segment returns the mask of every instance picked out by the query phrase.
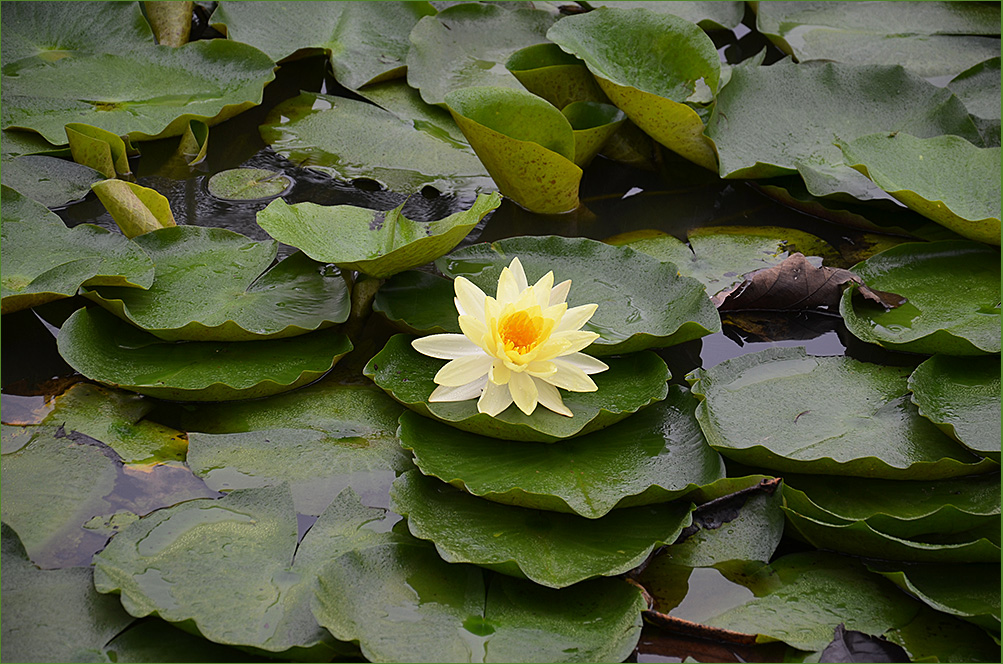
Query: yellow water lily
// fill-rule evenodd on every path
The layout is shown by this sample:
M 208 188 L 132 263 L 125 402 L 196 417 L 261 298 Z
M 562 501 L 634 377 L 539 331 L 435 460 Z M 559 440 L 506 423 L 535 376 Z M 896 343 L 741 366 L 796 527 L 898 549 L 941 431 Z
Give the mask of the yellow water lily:
M 580 351 L 597 339 L 599 334 L 579 330 L 596 312 L 597 304 L 583 305 L 569 309 L 566 300 L 571 284 L 570 279 L 555 286 L 552 270 L 530 287 L 518 257 L 500 275 L 495 298 L 489 296 L 463 276 L 454 279 L 455 301 L 461 334 L 438 334 L 416 339 L 411 343 L 418 352 L 431 357 L 450 360 L 433 377 L 437 386 L 429 398 L 429 402 L 452 402 L 478 398 L 478 412 L 496 416 L 513 403 L 525 414 L 532 414 L 538 404 L 554 412 L 570 417 L 574 415 L 564 403 L 558 388 L 576 392 L 591 392 L 598 388 L 589 375 L 609 369 L 606 364 Z

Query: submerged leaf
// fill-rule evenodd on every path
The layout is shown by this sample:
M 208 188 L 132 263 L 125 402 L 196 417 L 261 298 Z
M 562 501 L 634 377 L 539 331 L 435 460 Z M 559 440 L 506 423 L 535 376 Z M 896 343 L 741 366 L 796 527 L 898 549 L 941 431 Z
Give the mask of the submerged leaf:
M 109 179 L 92 185 L 91 189 L 95 192 L 118 226 L 126 237 L 133 238 L 155 230 L 177 226 L 169 202 L 164 196 L 155 190 L 134 183 L 116 179 Z

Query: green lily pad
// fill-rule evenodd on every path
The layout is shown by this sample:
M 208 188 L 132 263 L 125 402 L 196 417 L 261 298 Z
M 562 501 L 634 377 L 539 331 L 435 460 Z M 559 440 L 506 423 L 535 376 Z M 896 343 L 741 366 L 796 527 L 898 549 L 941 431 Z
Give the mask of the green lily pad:
M 68 145 L 52 145 L 37 133 L 30 131 L 4 130 L 0 134 L 0 153 L 5 166 L 8 161 L 21 156 L 39 155 L 72 159 Z
M 690 523 L 691 504 L 682 501 L 620 509 L 596 520 L 574 515 L 502 504 L 482 499 L 413 470 L 405 473 L 394 483 L 391 493 L 393 510 L 407 517 L 408 528 L 415 537 L 433 542 L 444 560 L 451 563 L 471 563 L 553 588 L 563 588 L 593 577 L 621 574 L 640 565 L 656 546 L 672 543 Z
M 363 373 L 406 407 L 420 414 L 437 419 L 464 431 L 506 440 L 549 442 L 586 434 L 606 427 L 653 403 L 664 399 L 667 393 L 668 371 L 662 359 L 650 351 L 608 360 L 609 369 L 595 375 L 593 379 L 598 387 L 597 392 L 571 392 L 561 395 L 575 416 L 569 418 L 539 407 L 529 416 L 511 406 L 496 417 L 477 412 L 476 401 L 427 403 L 428 398 L 435 387 L 433 377 L 443 362 L 421 354 L 412 348 L 409 335 L 394 335 L 381 352 L 371 359 Z
M 157 619 L 137 620 L 129 627 L 105 645 L 104 650 L 109 662 L 206 662 L 270 662 L 274 660 L 262 656 L 256 657 L 243 650 L 233 647 L 217 644 Z
M 512 73 L 527 90 L 541 97 L 560 110 L 572 103 L 581 101 L 606 102 L 608 99 L 582 60 L 563 50 L 556 43 L 544 43 L 525 47 L 512 54 L 505 63 L 506 68 Z
M 444 104 L 447 93 L 463 88 L 482 86 L 498 86 L 521 90 L 521 84 L 502 66 L 509 56 L 521 47 L 547 42 L 546 31 L 555 20 L 548 11 L 523 7 L 512 9 L 481 3 L 458 3 L 432 16 L 423 17 L 411 32 L 409 38 L 412 44 L 407 56 L 407 82 L 419 90 L 423 99 L 429 104 Z
M 501 196 L 480 194 L 469 209 L 429 223 L 412 221 L 402 215 L 403 204 L 391 210 L 379 211 L 347 205 L 323 206 L 307 202 L 289 205 L 279 198 L 257 214 L 258 224 L 276 240 L 296 247 L 315 260 L 381 278 L 428 263 L 452 249 L 489 213 L 501 204 Z
M 224 1 L 219 4 L 211 19 L 212 24 L 223 24 L 229 39 L 249 44 L 265 52 L 275 61 L 280 61 L 300 51 L 320 49 L 330 57 L 331 68 L 337 81 L 342 85 L 353 90 L 370 83 L 403 75 L 409 46 L 408 35 L 420 18 L 435 14 L 435 9 L 427 2 L 396 2 L 329 4 L 290 2 L 271 2 L 267 4 L 252 4 Z
M 1001 166 L 1001 147 L 980 148 L 959 137 L 950 135 L 922 139 L 903 133 L 863 135 L 850 142 L 839 144 L 846 161 L 908 207 L 968 238 L 996 245 L 1000 244 L 1000 189 L 998 185 Z
M 576 140 L 570 121 L 551 104 L 528 92 L 497 87 L 469 87 L 449 92 L 444 99 L 455 120 L 502 193 L 530 211 L 541 214 L 558 214 L 572 211 L 579 206 L 578 190 L 583 171 L 576 163 Z
M 718 2 L 691 1 L 681 0 L 669 3 L 665 2 L 654 3 L 645 1 L 614 0 L 609 2 L 595 1 L 589 2 L 590 6 L 597 7 L 605 6 L 626 9 L 640 8 L 649 9 L 654 12 L 674 15 L 697 24 L 702 28 L 711 30 L 718 29 L 732 30 L 741 23 L 744 11 L 743 3 L 726 1 Z
M 153 189 L 117 179 L 110 179 L 95 183 L 91 187 L 125 236 L 131 238 L 156 230 L 177 226 L 167 198 Z
M 898 131 L 924 138 L 951 133 L 974 142 L 979 141 L 979 134 L 963 104 L 946 89 L 938 88 L 899 67 L 879 65 L 858 66 L 835 63 L 808 63 L 801 65 L 781 62 L 767 67 L 735 67 L 730 82 L 718 94 L 714 113 L 707 127 L 707 135 L 714 141 L 720 161 L 720 175 L 727 178 L 762 178 L 790 174 L 806 168 L 825 168 L 836 182 L 828 186 L 830 192 L 859 187 L 859 173 L 849 173 L 835 140 L 847 142 L 869 133 Z M 887 91 L 875 99 L 865 99 L 858 92 L 863 89 Z
M 2 167 L 4 185 L 11 188 L 49 208 L 62 206 L 68 203 L 84 198 L 91 190 L 91 184 L 102 180 L 103 176 L 92 168 L 63 159 L 40 155 L 26 155 L 4 161 Z
M 88 223 L 68 229 L 58 217 L 40 204 L 3 185 L 2 190 L 2 229 L 4 250 L 2 257 L 2 312 L 6 314 L 55 300 L 74 296 L 82 285 L 113 284 L 138 290 L 147 288 L 153 283 L 153 263 L 143 250 L 119 235 Z
M 888 249 L 854 266 L 853 270 L 872 288 L 899 294 L 909 299 L 906 304 L 891 310 L 870 306 L 853 295 L 857 289 L 853 286 L 844 291 L 840 304 L 840 312 L 850 332 L 859 339 L 893 349 L 919 353 L 957 355 L 980 355 L 1000 352 L 1000 259 L 998 250 L 975 242 L 959 240 L 928 243 L 907 243 Z
M 344 335 L 332 329 L 292 338 L 268 340 L 257 342 L 168 342 L 136 328 L 101 309 L 79 309 L 63 324 L 57 341 L 60 354 L 75 369 L 89 378 L 111 386 L 162 398 L 186 401 L 215 401 L 255 398 L 293 389 L 311 382 L 332 368 L 339 358 L 351 350 L 352 345 Z
M 921 414 L 931 420 L 949 435 L 976 453 L 1000 461 L 1001 444 L 1000 405 L 1000 360 L 992 357 L 964 358 L 935 355 L 920 365 L 909 378 L 909 387 L 913 394 L 912 399 Z
M 5 523 L 2 527 L 2 588 L 4 615 L 2 641 L 2 659 L 9 662 L 35 662 L 108 661 L 102 654 L 103 646 L 133 621 L 115 598 L 102 596 L 94 590 L 91 571 L 87 566 L 53 570 L 40 570 L 33 565 L 14 530 Z
M 444 193 L 491 191 L 496 189 L 482 163 L 467 150 L 430 132 L 418 129 L 413 122 L 365 102 L 313 93 L 304 93 L 275 107 L 259 129 L 263 140 L 281 155 L 300 165 L 343 179 L 369 178 L 399 193 L 417 193 L 428 185 Z
M 898 479 L 940 479 L 996 470 L 995 462 L 977 457 L 942 433 L 935 425 L 919 415 L 909 398 L 907 383 L 910 368 L 868 364 L 846 357 L 811 357 L 801 348 L 771 348 L 725 361 L 708 369 L 698 369 L 687 376 L 693 392 L 701 401 L 695 413 L 710 445 L 726 457 L 746 464 L 783 471 Z
M 396 274 L 381 285 L 373 301 L 373 310 L 381 314 L 402 331 L 417 334 L 444 333 L 460 333 L 455 305 L 453 301 L 454 291 L 452 280 L 429 272 L 411 270 Z M 420 293 L 421 297 L 415 297 Z
M 932 564 L 901 566 L 893 570 L 889 564 L 869 565 L 870 570 L 881 574 L 935 610 L 954 615 L 973 623 L 991 632 L 1000 633 L 1000 599 L 999 586 L 1000 566 L 995 564 L 971 564 L 960 566 Z
M 607 143 L 625 123 L 626 117 L 622 111 L 609 104 L 587 101 L 578 101 L 563 107 L 562 112 L 571 124 L 575 141 L 575 163 L 582 168 L 587 167 L 594 157 L 601 152 Z
M 584 61 L 612 103 L 623 110 L 631 121 L 660 143 L 693 162 L 712 170 L 718 170 L 713 144 L 704 136 L 704 123 L 697 111 L 686 102 L 709 102 L 717 92 L 721 75 L 720 61 L 713 43 L 706 34 L 690 21 L 668 14 L 660 14 L 642 8 L 626 9 L 603 8 L 561 20 L 546 33 L 549 39 Z
M 646 606 L 638 589 L 619 579 L 596 579 L 559 590 L 504 576 L 497 576 L 472 565 L 444 563 L 432 547 L 422 543 L 398 542 L 344 554 L 321 569 L 314 613 L 318 621 L 338 638 L 358 642 L 366 659 L 375 662 L 392 662 L 418 658 L 431 662 L 516 662 L 527 661 L 568 662 L 621 661 L 633 651 L 641 631 L 640 611 Z M 344 588 L 367 588 L 366 592 L 345 593 Z
M 134 243 L 149 255 L 156 267 L 156 277 L 148 290 L 105 287 L 88 289 L 85 295 L 116 315 L 164 340 L 227 341 L 273 339 L 296 336 L 347 320 L 350 306 L 347 286 L 339 274 L 297 252 L 270 268 L 277 252 L 276 242 L 257 242 L 227 229 L 181 226 L 147 233 L 134 239 Z
M 557 284 L 569 278 L 573 283 L 567 300 L 570 307 L 596 302 L 600 307 L 582 329 L 601 335 L 587 350 L 591 355 L 627 353 L 650 347 L 665 347 L 685 342 L 720 330 L 720 319 L 699 281 L 679 274 L 674 264 L 662 263 L 629 248 L 612 247 L 588 238 L 540 237 L 520 237 L 465 247 L 438 260 L 435 265 L 449 277 L 464 276 L 487 293 L 495 293 L 500 272 L 518 255 L 531 284 L 552 269 Z
M 614 508 L 663 502 L 679 498 L 695 487 L 711 483 L 724 475 L 722 459 L 709 448 L 692 414 L 696 403 L 686 390 L 672 386 L 666 399 L 608 428 L 552 446 L 514 440 L 503 441 L 467 433 L 410 412 L 401 415 L 399 433 L 402 445 L 414 453 L 416 466 L 426 473 L 475 495 L 503 504 L 577 514 L 595 520 Z
M 295 661 L 329 661 L 333 656 L 351 654 L 351 645 L 338 643 L 314 621 L 310 606 L 319 566 L 345 552 L 380 541 L 384 511 L 362 506 L 351 491 L 342 492 L 299 543 L 291 494 L 287 486 L 237 490 L 217 500 L 195 500 L 153 513 L 122 530 L 94 560 L 94 584 L 99 592 L 120 594 L 123 606 L 133 616 L 157 615 L 165 620 L 190 626 L 214 642 L 244 647 Z
M 793 253 L 822 257 L 826 263 L 839 263 L 840 254 L 825 241 L 811 234 L 797 229 L 774 227 L 722 226 L 717 227 L 701 227 L 689 231 L 686 244 L 672 235 L 659 231 L 640 231 L 618 235 L 605 240 L 615 246 L 625 246 L 654 257 L 661 261 L 674 263 L 681 274 L 695 278 L 705 285 L 708 297 L 742 282 L 745 274 L 778 264 Z
M 65 124 L 65 130 L 72 158 L 76 163 L 90 167 L 102 173 L 105 178 L 114 178 L 119 175 L 132 176 L 125 142 L 120 136 L 100 128 L 80 123 L 71 123 Z
M 208 182 L 209 192 L 215 197 L 226 200 L 260 200 L 274 198 L 287 192 L 293 185 L 292 179 L 285 175 L 275 171 L 264 169 L 238 168 L 220 172 L 212 176 Z
M 355 92 L 361 96 L 391 113 L 403 121 L 411 123 L 415 128 L 449 144 L 472 155 L 473 151 L 467 142 L 465 137 L 447 110 L 439 106 L 428 104 L 421 97 L 419 92 L 400 79 L 396 79 L 366 86 Z
M 1000 96 L 1001 82 L 1000 78 L 1001 58 L 997 56 L 989 59 L 963 72 L 950 81 L 948 87 L 964 103 L 983 139 L 982 145 L 986 147 L 1000 145 L 1001 108 L 996 102 Z
M 921 660 L 947 662 L 982 662 L 997 658 L 1000 647 L 999 638 L 965 621 L 939 611 L 924 607 L 916 618 L 909 625 L 886 632 L 887 639 L 901 646 L 913 661 Z

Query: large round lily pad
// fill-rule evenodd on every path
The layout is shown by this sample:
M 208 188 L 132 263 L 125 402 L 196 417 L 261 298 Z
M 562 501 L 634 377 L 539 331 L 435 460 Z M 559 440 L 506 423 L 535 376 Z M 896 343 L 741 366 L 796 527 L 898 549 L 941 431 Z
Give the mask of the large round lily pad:
M 840 305 L 840 312 L 850 332 L 860 339 L 893 349 L 927 354 L 976 355 L 1000 352 L 1000 255 L 998 250 L 975 242 L 958 240 L 929 243 L 908 243 L 888 249 L 856 265 L 853 269 L 871 288 L 897 293 L 908 298 L 908 303 L 889 311 L 855 297 L 856 288 L 852 286 L 844 292 Z
M 100 309 L 80 309 L 63 324 L 57 341 L 60 354 L 73 367 L 88 378 L 116 387 L 163 398 L 179 400 L 213 401 L 251 398 L 270 395 L 307 384 L 327 372 L 352 346 L 347 337 L 332 329 L 292 338 L 249 342 L 166 342 L 123 321 Z
M 391 494 L 393 510 L 407 517 L 409 531 L 418 538 L 433 541 L 442 559 L 452 563 L 471 563 L 553 588 L 563 588 L 589 578 L 621 574 L 640 565 L 656 546 L 672 543 L 690 523 L 691 503 L 684 501 L 620 509 L 598 519 L 586 519 L 580 516 L 501 504 L 479 498 L 413 470 L 405 473 L 395 482 Z
M 497 440 L 465 432 L 407 411 L 400 417 L 400 443 L 413 452 L 420 470 L 480 497 L 501 503 L 576 514 L 590 518 L 600 518 L 615 507 L 663 502 L 677 498 L 694 488 L 721 478 L 725 470 L 718 454 L 709 448 L 692 414 L 697 402 L 686 390 L 672 386 L 666 399 L 608 428 L 554 445 L 540 445 L 530 442 Z
M 100 287 L 88 289 L 86 296 L 120 317 L 164 340 L 229 341 L 273 339 L 293 336 L 346 321 L 350 307 L 348 289 L 341 275 L 301 254 L 294 254 L 270 268 L 278 249 L 276 242 L 257 242 L 226 229 L 191 226 L 179 226 L 146 233 L 132 240 L 155 262 L 156 276 L 149 289 Z
M 785 471 L 898 479 L 934 479 L 993 471 L 998 465 L 968 452 L 918 413 L 909 398 L 907 383 L 910 368 L 869 364 L 845 357 L 811 357 L 801 348 L 772 348 L 728 360 L 708 369 L 698 369 L 687 377 L 701 402 L 695 414 L 711 446 L 729 458 L 755 466 Z
M 453 301 L 454 287 L 452 280 L 430 272 L 411 270 L 396 274 L 381 285 L 373 301 L 373 310 L 381 314 L 402 331 L 418 334 L 445 333 L 460 333 L 457 310 Z
M 599 309 L 581 329 L 601 335 L 587 350 L 594 355 L 627 353 L 650 347 L 662 347 L 682 343 L 720 330 L 720 319 L 699 281 L 679 274 L 675 265 L 662 262 L 628 248 L 613 247 L 590 239 L 544 236 L 540 237 L 519 237 L 462 248 L 438 260 L 435 265 L 449 277 L 464 276 L 488 294 L 494 294 L 502 269 L 508 265 L 513 257 L 519 257 L 530 284 L 552 269 L 557 284 L 570 278 L 572 285 L 567 299 L 569 307 L 597 303 Z
M 1000 461 L 1001 446 L 1000 401 L 1000 359 L 990 357 L 964 358 L 935 355 L 920 365 L 909 378 L 909 386 L 913 393 L 912 399 L 917 405 L 920 413 L 935 423 L 951 436 L 976 453 Z
M 477 412 L 476 400 L 428 403 L 428 398 L 436 386 L 433 379 L 443 361 L 420 354 L 412 348 L 410 335 L 395 335 L 380 352 L 369 361 L 363 372 L 400 403 L 420 414 L 432 417 L 464 431 L 507 440 L 553 442 L 599 430 L 627 417 L 638 410 L 666 398 L 668 371 L 663 360 L 650 351 L 607 360 L 610 369 L 594 375 L 593 379 L 599 389 L 594 392 L 569 392 L 562 395 L 565 404 L 575 414 L 572 418 L 539 407 L 528 417 L 513 404 L 496 417 Z
M 566 589 L 545 588 L 528 581 L 496 575 L 472 565 L 446 563 L 426 543 L 404 541 L 347 553 L 321 569 L 314 612 L 318 622 L 340 639 L 358 642 L 366 659 L 373 662 L 425 661 L 432 662 L 571 662 L 622 661 L 633 651 L 641 631 L 641 612 L 646 605 L 639 590 L 620 579 L 605 578 L 586 581 Z M 365 588 L 365 592 L 345 592 L 345 588 Z

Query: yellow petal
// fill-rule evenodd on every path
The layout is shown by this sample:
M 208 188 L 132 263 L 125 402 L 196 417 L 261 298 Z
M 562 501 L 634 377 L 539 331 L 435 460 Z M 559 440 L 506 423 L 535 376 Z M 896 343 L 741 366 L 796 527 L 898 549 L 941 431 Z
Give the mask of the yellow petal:
M 529 415 L 534 411 L 538 402 L 538 392 L 535 380 L 527 374 L 523 373 L 512 373 L 508 384 L 508 388 L 511 394 L 513 400 L 517 406 L 524 414 Z
M 458 323 L 463 334 L 458 336 L 463 337 L 480 349 L 486 348 L 485 343 L 485 337 L 488 336 L 488 329 L 486 325 L 475 317 L 468 315 L 463 315 L 458 318 Z
M 571 287 L 571 280 L 567 280 L 555 286 L 551 291 L 549 304 L 554 305 L 561 302 L 565 302 Z
M 557 388 L 542 380 L 539 380 L 535 382 L 538 390 L 538 396 L 539 404 L 556 413 L 573 418 L 573 412 L 564 404 L 561 396 Z
M 485 322 L 485 300 L 486 296 L 482 290 L 467 279 L 461 276 L 454 279 L 454 291 L 456 295 L 454 302 L 460 315 L 466 315 L 473 316 L 481 322 Z
M 452 360 L 469 355 L 484 353 L 482 349 L 462 334 L 436 334 L 415 339 L 411 342 L 413 348 L 424 355 L 435 358 Z
M 488 380 L 496 385 L 504 385 L 509 383 L 511 371 L 502 360 L 495 360 L 490 369 L 488 375 Z
M 557 371 L 552 375 L 541 379 L 557 387 L 576 392 L 592 392 L 597 390 L 597 387 L 591 378 L 587 375 L 579 367 L 564 362 L 560 359 L 556 359 L 552 361 L 556 365 Z
M 564 341 L 568 344 L 566 348 L 561 354 L 568 354 L 579 351 L 587 347 L 600 337 L 597 333 L 581 331 L 563 331 L 552 334 L 551 339 L 555 341 Z
M 498 386 L 488 381 L 477 403 L 478 412 L 487 414 L 491 416 L 496 416 L 506 409 L 512 402 L 512 397 L 509 389 L 507 385 Z
M 517 287 L 520 292 L 528 288 L 528 282 L 522 265 L 518 257 L 514 257 L 509 267 L 516 280 Z
M 526 372 L 532 376 L 540 378 L 545 378 L 556 373 L 557 369 L 556 365 L 552 362 L 548 361 L 535 361 L 526 366 Z
M 479 397 L 484 389 L 486 380 L 484 379 L 479 379 L 462 386 L 452 387 L 444 386 L 440 385 L 435 388 L 429 397 L 429 402 L 449 402 L 464 401 Z
M 535 302 L 542 309 L 546 309 L 550 304 L 550 297 L 553 286 L 554 278 L 554 273 L 550 271 L 542 277 L 533 285 L 532 290 L 534 294 Z
M 610 367 L 603 362 L 589 355 L 578 352 L 564 355 L 559 358 L 561 362 L 574 366 L 582 370 L 586 374 L 595 374 L 606 370 Z
M 503 305 L 510 303 L 518 299 L 524 288 L 519 285 L 517 278 L 509 267 L 502 269 L 497 288 L 496 297 L 499 303 Z
M 572 331 L 579 330 L 592 316 L 598 308 L 598 304 L 588 304 L 568 309 L 554 331 Z
M 486 376 L 493 361 L 491 357 L 485 354 L 467 356 L 452 360 L 442 367 L 433 378 L 436 384 L 451 387 L 459 387 Z

